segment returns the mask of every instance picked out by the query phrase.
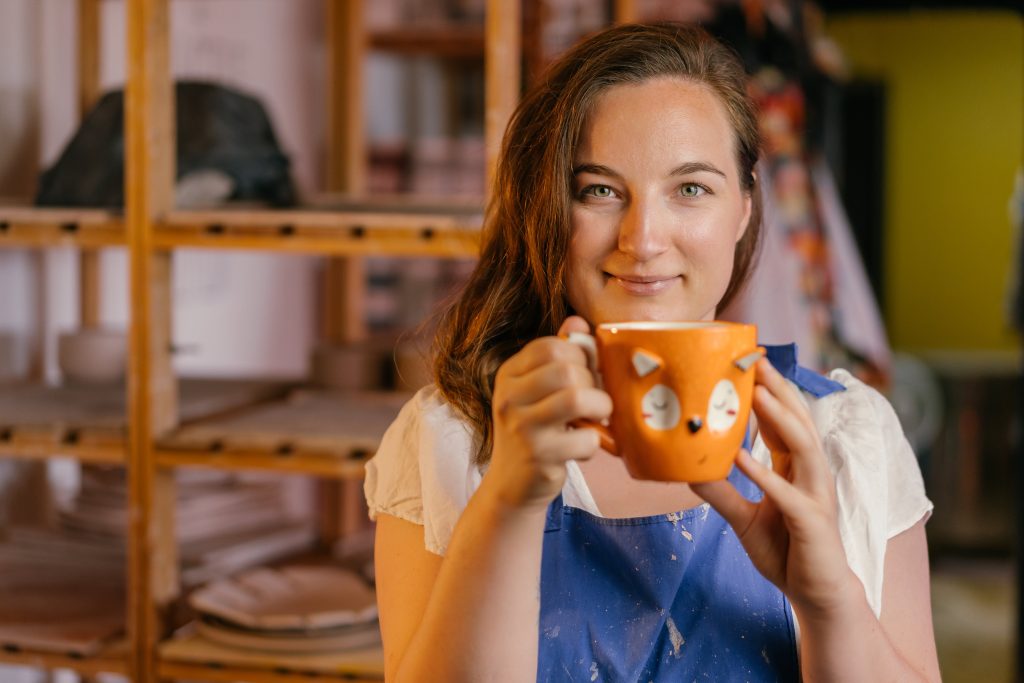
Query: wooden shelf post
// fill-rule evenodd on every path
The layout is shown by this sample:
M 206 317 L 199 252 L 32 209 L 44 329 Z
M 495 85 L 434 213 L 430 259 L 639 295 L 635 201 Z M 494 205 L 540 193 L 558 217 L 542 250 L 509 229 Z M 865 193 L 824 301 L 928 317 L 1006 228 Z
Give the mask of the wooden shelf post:
M 172 207 L 175 168 L 174 93 L 169 60 L 170 41 L 169 0 L 134 0 L 126 4 L 128 72 L 126 91 L 126 211 L 129 248 L 130 316 L 130 358 L 128 384 L 129 428 L 129 456 L 128 597 L 132 679 L 137 683 L 156 682 L 156 646 L 163 635 L 161 608 L 177 593 L 177 561 L 172 522 L 175 502 L 173 472 L 155 468 L 154 446 L 156 437 L 177 423 L 177 398 L 170 353 L 171 301 L 171 254 L 154 250 L 154 223 Z
M 328 64 L 326 90 L 328 97 L 326 188 L 328 192 L 341 192 L 355 196 L 366 192 L 367 160 L 365 129 L 364 65 L 368 42 L 364 22 L 364 0 L 325 0 Z M 352 343 L 365 339 L 367 332 L 364 301 L 367 292 L 365 260 L 361 257 L 330 257 L 327 261 L 323 285 L 323 338 L 328 343 Z M 328 548 L 343 535 L 345 498 L 352 495 L 352 484 L 334 480 L 320 480 L 319 520 L 321 543 Z
M 633 23 L 639 21 L 639 13 L 637 5 L 637 0 L 614 0 L 614 14 L 613 19 L 616 24 Z
M 100 95 L 100 51 L 101 27 L 100 0 L 79 0 L 78 35 L 78 69 L 79 113 L 81 121 L 97 102 Z M 90 249 L 80 251 L 79 262 L 79 272 L 80 326 L 84 328 L 94 328 L 100 325 L 100 293 L 101 279 L 99 251 Z
M 497 0 L 487 0 L 485 34 L 485 145 L 487 176 L 487 192 L 490 193 L 505 128 L 519 100 L 521 85 L 521 9 L 519 1 Z

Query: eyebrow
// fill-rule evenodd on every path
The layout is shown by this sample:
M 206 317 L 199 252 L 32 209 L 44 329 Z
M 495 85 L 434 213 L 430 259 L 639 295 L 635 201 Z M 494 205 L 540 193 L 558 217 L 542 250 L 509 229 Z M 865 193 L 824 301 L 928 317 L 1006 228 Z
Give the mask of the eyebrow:
M 697 161 L 699 162 L 687 162 L 680 165 L 671 170 L 669 176 L 675 176 L 686 175 L 699 172 L 708 172 L 719 175 L 723 178 L 727 178 L 726 174 L 721 170 L 710 163 Z M 581 173 L 590 173 L 598 175 L 602 175 L 622 180 L 622 176 L 611 168 L 600 164 L 594 164 L 586 163 L 578 165 L 573 168 L 573 176 L 577 175 Z
M 727 178 L 726 173 L 710 163 L 697 161 L 699 162 L 689 162 L 682 164 L 671 171 L 669 175 L 685 175 L 698 172 L 708 172 L 716 174 L 723 178 Z

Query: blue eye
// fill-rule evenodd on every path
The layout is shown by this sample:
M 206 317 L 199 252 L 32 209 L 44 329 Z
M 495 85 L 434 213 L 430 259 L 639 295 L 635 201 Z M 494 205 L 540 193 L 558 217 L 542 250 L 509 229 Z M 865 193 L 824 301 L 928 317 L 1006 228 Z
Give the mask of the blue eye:
M 608 186 L 595 184 L 583 188 L 580 193 L 581 196 L 588 196 L 601 199 L 616 197 L 615 191 Z

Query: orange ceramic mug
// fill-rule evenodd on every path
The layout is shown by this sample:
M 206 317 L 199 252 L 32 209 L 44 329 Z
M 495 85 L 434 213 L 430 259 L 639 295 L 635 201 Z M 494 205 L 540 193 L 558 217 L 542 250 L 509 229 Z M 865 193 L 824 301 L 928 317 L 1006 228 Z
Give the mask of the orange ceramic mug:
M 707 322 L 633 322 L 599 324 L 594 335 L 570 333 L 567 340 L 585 349 L 599 385 L 610 394 L 614 405 L 608 426 L 580 420 L 573 426 L 597 429 L 601 436 L 602 447 L 623 459 L 628 471 L 636 479 L 666 481 L 703 482 L 726 478 L 742 444 L 750 412 L 754 380 L 753 364 L 765 353 L 756 343 L 756 326 L 715 321 Z

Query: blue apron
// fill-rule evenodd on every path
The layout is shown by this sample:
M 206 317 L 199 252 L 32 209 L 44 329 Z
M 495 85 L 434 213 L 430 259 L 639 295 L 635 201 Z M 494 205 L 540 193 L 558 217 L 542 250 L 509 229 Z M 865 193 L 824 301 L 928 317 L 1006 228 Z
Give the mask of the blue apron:
M 625 519 L 602 518 L 564 504 L 560 495 L 549 506 L 543 542 L 538 672 L 538 681 L 645 683 L 661 681 L 799 681 L 799 672 L 793 616 L 785 596 L 756 570 L 729 524 L 707 504 L 673 514 Z M 817 398 L 842 389 L 841 385 L 797 365 L 795 345 L 766 346 L 769 360 L 783 375 Z M 757 502 L 764 493 L 735 467 L 728 478 L 746 498 Z

